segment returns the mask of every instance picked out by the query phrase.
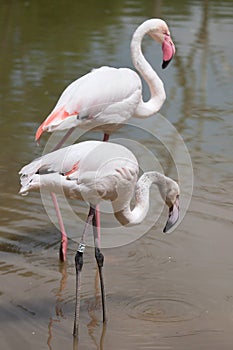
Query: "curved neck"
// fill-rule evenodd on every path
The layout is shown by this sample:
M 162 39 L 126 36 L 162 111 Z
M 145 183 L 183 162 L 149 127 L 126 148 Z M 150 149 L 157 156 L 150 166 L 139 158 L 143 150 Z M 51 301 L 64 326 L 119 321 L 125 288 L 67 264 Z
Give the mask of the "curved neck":
M 167 182 L 170 179 L 158 172 L 153 171 L 149 172 L 143 174 L 138 181 L 136 185 L 135 194 L 135 207 L 131 211 L 130 204 L 130 200 L 122 211 L 115 212 L 115 216 L 119 222 L 123 225 L 130 224 L 134 225 L 135 224 L 139 224 L 143 221 L 147 214 L 149 209 L 149 191 L 152 184 L 156 184 L 158 187 L 161 195 L 164 200 L 166 196 Z
M 149 87 L 151 95 L 150 99 L 145 103 L 141 98 L 141 100 L 137 107 L 135 114 L 136 117 L 147 117 L 159 111 L 162 106 L 166 96 L 163 83 L 162 81 L 145 58 L 142 52 L 141 48 L 141 44 L 144 36 L 150 31 L 152 27 L 156 29 L 157 19 L 151 19 L 141 24 L 136 30 L 133 35 L 131 43 L 131 53 L 132 59 L 134 66 L 144 79 L 147 83 Z

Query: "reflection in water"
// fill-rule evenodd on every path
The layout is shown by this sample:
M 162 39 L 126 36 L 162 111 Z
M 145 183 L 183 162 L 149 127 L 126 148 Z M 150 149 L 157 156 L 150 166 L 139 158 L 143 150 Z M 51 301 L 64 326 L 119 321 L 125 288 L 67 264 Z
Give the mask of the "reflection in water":
M 106 332 L 107 326 L 107 324 L 106 323 L 102 323 L 102 329 L 99 342 L 97 339 L 96 340 L 92 333 L 93 331 L 91 333 L 89 332 L 90 337 L 94 345 L 96 350 L 104 350 L 104 340 Z M 78 343 L 79 345 L 79 341 L 78 337 L 73 337 L 73 350 L 78 350 L 79 348 Z
M 2 280 L 0 294 L 1 347 L 6 350 L 31 348 L 35 350 L 46 347 L 46 341 L 49 349 L 115 349 L 184 349 L 195 350 L 201 348 L 231 350 L 233 341 L 232 330 L 232 263 L 232 173 L 233 169 L 232 152 L 232 54 L 232 1 L 169 1 L 117 0 L 113 2 L 87 0 L 82 2 L 44 2 L 6 2 L 1 4 L 0 18 L 2 25 L 0 36 L 1 54 L 0 58 L 1 76 L 0 92 L 1 126 L 0 148 L 1 152 L 0 165 L 1 180 L 0 185 L 1 207 L 0 211 L 1 251 L 0 271 Z M 185 141 L 191 154 L 195 172 L 195 188 L 190 210 L 174 234 L 168 237 L 161 236 L 157 226 L 139 241 L 127 246 L 109 250 L 109 260 L 105 268 L 108 291 L 107 300 L 109 315 L 107 330 L 102 325 L 97 309 L 99 304 L 99 292 L 96 287 L 94 300 L 91 285 L 94 270 L 86 269 L 82 289 L 85 310 L 82 314 L 82 328 L 79 344 L 73 344 L 72 329 L 74 298 L 74 268 L 67 266 L 61 272 L 60 287 L 57 278 L 57 250 L 59 242 L 57 230 L 48 222 L 39 197 L 21 198 L 17 195 L 19 189 L 17 169 L 41 153 L 41 147 L 35 147 L 33 135 L 40 122 L 47 114 L 65 86 L 94 67 L 109 64 L 113 66 L 131 66 L 128 44 L 132 33 L 139 23 L 153 15 L 167 19 L 177 48 L 176 56 L 168 72 L 159 72 L 164 81 L 167 97 L 162 114 L 175 125 Z M 167 153 L 150 136 L 126 127 L 119 131 L 118 138 L 130 138 L 143 144 L 166 166 L 166 173 L 174 172 L 172 161 L 167 160 Z M 146 41 L 143 48 L 149 60 L 158 68 L 161 55 Z M 159 127 L 150 118 L 143 125 L 148 131 Z M 75 247 L 69 242 L 68 261 L 73 261 Z M 172 137 L 169 143 L 176 152 L 176 142 Z M 71 227 L 71 232 L 76 235 L 80 227 Z M 96 134 L 88 134 L 84 137 L 97 138 Z M 81 206 L 83 217 L 86 208 Z
M 104 339 L 106 331 L 107 325 L 98 320 L 95 314 L 95 311 L 100 309 L 101 303 L 101 299 L 99 285 L 99 281 L 98 270 L 96 270 L 95 283 L 95 298 L 88 299 L 85 303 L 85 311 L 87 308 L 90 318 L 90 322 L 86 324 L 88 333 L 91 340 L 97 350 L 104 350 Z M 53 331 L 54 324 L 62 323 L 60 321 L 67 318 L 63 310 L 66 299 L 63 295 L 67 287 L 67 280 L 68 276 L 67 269 L 67 263 L 60 263 L 59 269 L 61 274 L 60 285 L 56 293 L 54 294 L 55 298 L 55 312 L 56 318 L 50 317 L 48 325 L 48 334 L 47 343 L 49 350 L 56 349 L 53 345 L 56 336 Z M 76 350 L 78 349 L 79 337 L 73 337 L 73 349 Z M 95 330 L 99 328 L 101 329 L 101 335 L 95 335 Z M 71 332 L 70 333 L 70 337 L 72 337 Z M 32 314 L 35 315 L 35 313 Z
M 102 330 L 99 342 L 97 341 L 94 335 L 94 332 L 98 325 L 99 327 L 99 322 L 96 316 L 94 311 L 98 308 L 102 307 L 102 303 L 101 298 L 99 283 L 99 276 L 98 271 L 96 271 L 95 280 L 95 298 L 94 300 L 89 302 L 88 307 L 89 317 L 90 315 L 91 321 L 87 324 L 88 332 L 88 333 L 97 350 L 103 350 L 105 333 L 106 333 L 107 324 L 102 322 L 102 326 L 101 324 Z
M 207 75 L 208 51 L 208 8 L 209 2 L 208 0 L 204 0 L 201 5 L 202 9 L 202 18 L 200 22 L 200 28 L 196 28 L 196 33 L 193 35 L 195 39 L 190 46 L 190 51 L 186 58 L 186 64 L 184 59 L 182 59 L 182 54 L 177 53 L 175 64 L 178 71 L 177 76 L 179 80 L 179 83 L 182 87 L 183 95 L 181 113 L 179 119 L 175 124 L 178 130 L 181 134 L 187 126 L 187 121 L 193 113 L 193 110 L 197 110 L 196 105 L 201 106 L 204 111 L 205 107 L 205 99 L 207 87 L 206 82 Z M 196 75 L 200 73 L 199 70 L 195 72 L 193 68 L 195 65 L 195 60 L 198 55 L 199 57 L 199 50 L 200 46 L 202 55 L 201 64 L 201 80 L 200 89 L 196 85 L 197 79 Z M 197 147 L 201 147 L 200 136 L 203 129 L 204 118 L 198 117 L 197 131 L 194 137 L 196 141 Z M 202 100 L 196 103 L 195 98 L 196 90 L 200 90 L 198 94 Z
M 51 316 L 49 321 L 48 328 L 48 337 L 47 344 L 49 348 L 49 350 L 52 350 L 52 342 L 53 338 L 52 333 L 53 324 L 56 322 L 60 322 L 60 318 L 64 318 L 64 315 L 62 307 L 64 300 L 64 298 L 62 294 L 66 287 L 68 275 L 67 274 L 67 264 L 65 261 L 64 263 L 60 263 L 60 271 L 61 275 L 60 284 L 58 291 L 55 294 L 56 299 L 55 300 L 55 307 L 56 319 L 52 318 Z

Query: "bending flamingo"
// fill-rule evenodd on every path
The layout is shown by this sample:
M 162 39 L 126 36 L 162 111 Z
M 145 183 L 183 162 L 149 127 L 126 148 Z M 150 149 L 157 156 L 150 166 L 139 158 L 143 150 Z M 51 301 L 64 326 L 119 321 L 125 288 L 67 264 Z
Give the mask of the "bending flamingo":
M 65 141 L 76 127 L 100 130 L 104 132 L 104 141 L 109 140 L 109 135 L 117 129 L 131 117 L 136 117 L 143 118 L 151 116 L 160 110 L 166 97 L 164 87 L 162 81 L 142 54 L 141 45 L 144 36 L 147 34 L 153 39 L 162 45 L 163 57 L 163 61 L 162 68 L 166 68 L 175 53 L 175 47 L 171 38 L 167 24 L 161 19 L 149 19 L 140 25 L 136 30 L 133 35 L 131 43 L 131 55 L 134 66 L 148 84 L 151 95 L 150 100 L 144 103 L 142 95 L 142 84 L 139 75 L 134 71 L 128 68 L 115 68 L 106 66 L 96 69 L 76 80 L 67 87 L 62 94 L 53 110 L 37 130 L 36 137 L 37 142 L 45 131 L 49 132 L 68 129 L 67 133 L 54 149 L 60 148 Z M 67 237 L 58 204 L 54 193 L 51 193 L 53 202 L 56 210 L 61 231 L 61 237 L 60 258 L 62 261 L 66 260 L 67 241 Z M 97 218 L 99 221 L 99 214 Z
M 109 142 L 107 143 L 99 141 L 87 141 L 57 150 L 38 158 L 22 168 L 19 173 L 21 174 L 21 185 L 20 194 L 26 194 L 31 191 L 37 191 L 41 190 L 65 195 L 67 197 L 74 199 L 84 200 L 90 202 L 90 209 L 80 243 L 75 257 L 76 271 L 76 303 L 74 325 L 74 335 L 77 335 L 78 331 L 80 296 L 80 278 L 83 262 L 83 255 L 85 247 L 87 229 L 88 225 L 92 224 L 94 237 L 95 249 L 95 255 L 99 270 L 101 289 L 103 313 L 103 321 L 106 321 L 106 312 L 104 286 L 102 270 L 104 257 L 100 250 L 100 240 L 98 234 L 95 208 L 101 200 L 110 200 L 112 204 L 114 215 L 121 225 L 132 225 L 141 223 L 146 217 L 149 207 L 149 191 L 150 187 L 153 183 L 157 185 L 161 196 L 169 208 L 169 216 L 163 232 L 168 231 L 177 221 L 179 217 L 179 186 L 175 181 L 156 171 L 146 172 L 138 179 L 139 166 L 137 160 L 131 151 L 123 146 Z M 135 202 L 134 207 L 132 210 L 130 204 L 135 191 Z

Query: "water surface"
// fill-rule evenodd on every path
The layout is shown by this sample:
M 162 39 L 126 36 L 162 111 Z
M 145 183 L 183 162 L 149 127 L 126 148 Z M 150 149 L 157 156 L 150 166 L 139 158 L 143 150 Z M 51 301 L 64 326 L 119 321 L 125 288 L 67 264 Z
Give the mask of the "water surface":
M 1 257 L 0 262 L 1 279 L 0 300 L 1 344 L 4 349 L 73 349 L 72 327 L 74 307 L 75 272 L 73 263 L 77 241 L 82 229 L 82 222 L 78 227 L 71 222 L 67 227 L 70 236 L 67 265 L 58 263 L 59 232 L 49 219 L 39 195 L 19 196 L 18 170 L 42 152 L 47 139 L 45 135 L 40 148 L 34 144 L 34 134 L 39 124 L 52 108 L 65 86 L 94 67 L 105 65 L 132 67 L 129 48 L 130 37 L 138 24 L 149 17 L 162 17 L 168 22 L 177 50 L 175 58 L 167 70 L 161 71 L 161 49 L 146 38 L 143 51 L 164 81 L 167 97 L 161 113 L 175 127 L 185 142 L 192 160 L 194 175 L 194 189 L 190 206 L 182 222 L 169 237 L 161 234 L 165 218 L 165 211 L 156 224 L 145 235 L 130 244 L 104 250 L 108 314 L 109 321 L 105 330 L 102 325 L 99 294 L 93 250 L 90 246 L 86 252 L 83 273 L 79 349 L 190 349 L 232 349 L 233 305 L 232 209 L 233 187 L 232 173 L 233 169 L 232 149 L 233 145 L 232 64 L 233 51 L 232 28 L 232 1 L 166 1 L 118 0 L 114 2 L 87 0 L 83 2 L 59 1 L 21 2 L 11 1 L 0 5 L 1 40 L 0 73 L 1 77 L 0 92 L 1 155 L 0 162 L 1 181 L 0 186 L 1 205 L 0 214 Z M 122 128 L 112 137 L 118 140 L 133 139 L 155 154 L 159 164 L 168 175 L 177 176 L 176 167 L 164 145 L 154 135 L 163 134 L 169 149 L 176 150 L 178 146 L 171 134 L 153 117 Z M 86 204 L 72 204 L 83 219 L 88 210 Z M 101 138 L 99 133 L 86 133 L 80 139 Z M 157 205 L 156 193 L 153 189 L 152 207 Z M 107 215 L 104 230 L 112 223 Z M 150 167 L 149 161 L 144 158 L 145 167 Z M 137 157 L 144 159 L 139 151 Z M 148 98 L 146 85 L 144 93 Z

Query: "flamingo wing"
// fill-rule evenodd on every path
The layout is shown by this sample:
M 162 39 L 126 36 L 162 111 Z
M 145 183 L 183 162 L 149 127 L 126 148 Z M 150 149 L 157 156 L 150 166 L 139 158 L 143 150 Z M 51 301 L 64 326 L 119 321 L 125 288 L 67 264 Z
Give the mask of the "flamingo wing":
M 132 116 L 141 96 L 141 82 L 138 75 L 130 69 L 122 68 L 102 67 L 94 70 L 70 84 L 64 91 L 60 97 L 56 105 L 50 114 L 40 126 L 36 133 L 36 140 L 39 139 L 44 131 L 63 130 L 90 122 L 94 124 L 98 122 L 103 124 L 108 123 L 122 122 L 115 119 L 119 118 L 126 119 Z
M 68 175 L 78 170 L 78 165 L 81 160 L 87 156 L 88 152 L 92 151 L 99 143 L 101 141 L 87 141 L 81 143 L 66 147 L 44 155 L 34 160 L 30 163 L 26 165 L 19 171 L 21 183 L 22 186 L 25 187 L 29 184 L 32 178 L 36 174 L 41 174 L 56 173 L 66 175 Z
M 111 176 L 120 178 L 122 177 L 119 172 L 119 169 L 129 169 L 126 171 L 131 171 L 136 174 L 138 173 L 138 165 L 137 160 L 131 151 L 123 146 L 117 144 L 98 141 L 87 141 L 69 146 L 44 155 L 36 159 L 21 169 L 19 173 L 21 177 L 20 179 L 22 187 L 20 191 L 21 194 L 28 192 L 34 180 L 40 182 L 39 178 L 51 174 L 51 182 L 61 176 L 65 179 L 78 181 L 79 184 L 85 184 L 89 183 L 90 186 L 95 186 L 96 183 L 104 181 L 107 177 Z

